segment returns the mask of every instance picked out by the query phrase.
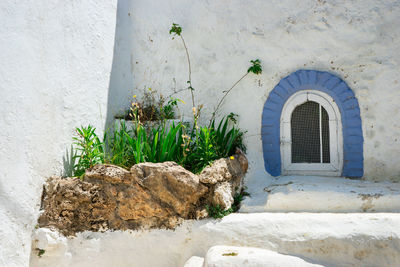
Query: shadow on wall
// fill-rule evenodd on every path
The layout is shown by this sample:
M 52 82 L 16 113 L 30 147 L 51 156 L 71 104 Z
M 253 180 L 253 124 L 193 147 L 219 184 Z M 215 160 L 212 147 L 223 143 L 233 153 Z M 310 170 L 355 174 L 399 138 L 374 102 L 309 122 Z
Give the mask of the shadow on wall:
M 112 127 L 114 120 L 114 116 L 125 108 L 129 106 L 129 100 L 133 85 L 133 66 L 131 62 L 132 55 L 131 54 L 133 37 L 132 34 L 132 21 L 131 17 L 132 3 L 134 1 L 128 0 L 118 0 L 117 9 L 117 13 L 114 43 L 113 59 L 108 90 L 106 113 L 104 128 L 104 132 Z M 76 151 L 73 150 L 73 146 L 66 149 L 63 158 L 63 171 L 62 175 L 65 177 L 71 177 L 73 174 L 73 170 L 75 162 L 73 157 Z M 99 134 L 101 129 L 98 129 L 97 133 Z
M 117 7 L 117 14 L 115 36 L 113 58 L 108 95 L 108 99 L 106 116 L 105 131 L 113 125 L 114 117 L 117 113 L 121 113 L 125 107 L 129 107 L 129 101 L 133 86 L 133 67 L 131 51 L 132 51 L 133 39 L 132 22 L 131 13 L 133 9 L 131 0 L 119 0 Z

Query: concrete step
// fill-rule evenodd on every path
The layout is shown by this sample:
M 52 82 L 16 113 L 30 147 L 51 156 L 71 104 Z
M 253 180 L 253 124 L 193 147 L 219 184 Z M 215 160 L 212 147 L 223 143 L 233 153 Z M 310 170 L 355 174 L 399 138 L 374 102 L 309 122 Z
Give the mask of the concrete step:
M 251 247 L 225 246 L 214 246 L 209 249 L 206 254 L 203 267 L 220 267 L 224 266 L 235 267 L 252 267 L 256 266 L 281 267 L 290 267 L 294 266 L 299 267 L 320 267 L 323 265 L 313 264 L 308 262 L 298 257 L 282 254 L 269 250 Z M 201 267 L 201 265 L 197 266 Z
M 210 219 L 198 221 L 185 221 L 181 226 L 174 230 L 156 229 L 148 231 L 120 231 L 100 233 L 87 232 L 79 233 L 74 237 L 66 238 L 48 229 L 40 228 L 35 230 L 32 246 L 31 266 L 71 266 L 78 267 L 97 266 L 183 266 L 187 260 L 193 256 L 205 257 L 209 248 L 218 245 L 252 247 L 274 251 L 278 253 L 298 257 L 310 263 L 328 266 L 399 266 L 400 260 L 400 213 L 394 213 L 242 213 L 235 213 L 218 220 Z M 37 256 L 39 248 L 46 252 L 40 257 Z
M 273 180 L 270 184 L 262 186 L 255 186 L 250 189 L 251 196 L 246 198 L 242 203 L 240 211 L 245 213 L 264 212 L 360 212 L 400 212 L 400 183 L 383 182 L 375 183 L 374 182 L 333 177 L 292 176 L 285 176 Z

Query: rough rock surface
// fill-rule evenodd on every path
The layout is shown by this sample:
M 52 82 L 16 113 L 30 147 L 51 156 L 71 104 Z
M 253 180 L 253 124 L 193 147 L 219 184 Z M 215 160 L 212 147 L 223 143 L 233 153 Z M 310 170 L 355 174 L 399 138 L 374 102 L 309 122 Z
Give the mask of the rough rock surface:
M 193 210 L 192 206 L 196 204 L 200 198 L 208 191 L 207 187 L 199 183 L 199 178 L 195 175 L 181 166 L 174 162 L 154 163 L 149 163 L 136 164 L 131 168 L 131 172 L 134 177 L 138 177 L 139 181 L 150 193 L 154 198 L 166 203 L 178 214 L 183 217 L 188 216 L 189 212 Z
M 225 210 L 229 208 L 233 204 L 234 200 L 233 195 L 235 191 L 233 190 L 232 185 L 228 182 L 223 182 L 215 186 L 214 192 L 212 195 L 212 199 L 211 203 L 215 206 L 219 206 Z
M 248 161 L 241 151 L 236 151 L 239 152 L 230 158 L 224 158 L 217 160 L 212 164 L 204 169 L 199 176 L 201 183 L 206 184 L 210 188 L 207 202 L 211 205 L 220 207 L 225 210 L 230 208 L 234 201 L 233 196 L 241 187 L 242 178 L 246 173 L 248 166 Z
M 212 184 L 202 183 L 201 177 L 207 181 L 205 172 L 198 176 L 188 171 L 174 162 L 154 163 L 143 163 L 135 165 L 129 171 L 113 165 L 97 165 L 86 171 L 84 179 L 72 178 L 51 177 L 45 186 L 42 199 L 42 207 L 43 211 L 39 219 L 39 227 L 45 227 L 56 228 L 65 235 L 71 235 L 84 230 L 98 231 L 121 229 L 119 230 L 145 228 L 175 228 L 184 219 L 198 219 L 206 217 L 205 205 L 219 205 L 229 208 L 232 203 L 234 191 L 240 184 L 246 170 L 242 168 L 243 161 L 247 162 L 245 155 L 238 154 L 232 159 L 220 159 L 207 168 L 207 173 L 212 176 L 214 171 L 224 178 Z M 218 169 L 222 164 L 227 167 L 222 170 Z

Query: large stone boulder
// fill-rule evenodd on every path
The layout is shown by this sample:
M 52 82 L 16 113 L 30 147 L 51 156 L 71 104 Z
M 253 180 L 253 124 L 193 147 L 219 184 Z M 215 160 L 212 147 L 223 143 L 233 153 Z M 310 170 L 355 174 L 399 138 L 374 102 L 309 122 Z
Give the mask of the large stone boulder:
M 154 163 L 149 162 L 135 165 L 131 168 L 131 174 L 136 177 L 153 197 L 168 205 L 178 214 L 183 217 L 187 217 L 189 213 L 193 211 L 199 199 L 208 191 L 207 187 L 199 183 L 199 178 L 195 175 L 181 166 L 174 162 Z
M 152 197 L 150 193 L 143 189 L 138 183 L 134 182 L 128 185 L 124 182 L 118 183 L 103 182 L 108 179 L 99 175 L 94 175 L 84 181 L 77 178 L 69 178 L 53 177 L 49 179 L 44 190 L 42 204 L 44 210 L 39 219 L 39 226 L 44 227 L 51 227 L 59 229 L 64 235 L 73 235 L 74 233 L 86 230 L 97 231 L 102 231 L 110 229 L 130 229 L 160 227 L 171 228 L 175 227 L 179 219 L 175 212 L 163 203 L 161 203 Z M 112 168 L 119 168 L 111 165 L 106 167 L 111 171 Z M 93 170 L 88 171 L 93 174 Z
M 194 174 L 174 162 L 154 163 L 143 163 L 135 165 L 129 170 L 109 164 L 97 165 L 87 170 L 82 180 L 78 178 L 69 178 L 53 177 L 48 180 L 44 188 L 42 200 L 42 213 L 39 219 L 39 227 L 45 227 L 56 228 L 65 235 L 72 235 L 83 230 L 100 231 L 111 229 L 117 230 L 145 228 L 174 228 L 184 219 L 195 219 L 204 218 L 207 214 L 205 205 L 219 205 L 224 208 L 229 208 L 232 203 L 235 190 L 240 184 L 246 170 L 242 167 L 242 163 L 247 161 L 243 155 L 236 155 L 231 159 L 221 159 L 205 169 L 200 176 Z

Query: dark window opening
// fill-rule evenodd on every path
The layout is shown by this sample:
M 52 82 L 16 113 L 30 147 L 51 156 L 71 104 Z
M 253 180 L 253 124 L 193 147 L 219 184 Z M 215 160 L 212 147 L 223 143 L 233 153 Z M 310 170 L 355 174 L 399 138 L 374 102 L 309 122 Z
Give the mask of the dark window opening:
M 318 103 L 311 101 L 309 101 L 296 107 L 293 112 L 291 118 L 291 145 L 292 163 L 330 163 L 329 138 L 329 116 L 325 109 Z

